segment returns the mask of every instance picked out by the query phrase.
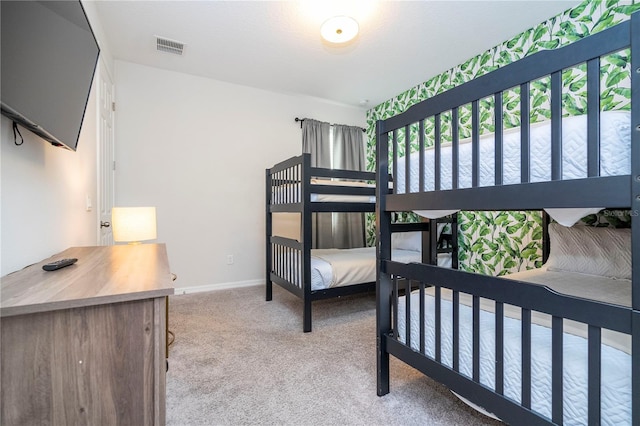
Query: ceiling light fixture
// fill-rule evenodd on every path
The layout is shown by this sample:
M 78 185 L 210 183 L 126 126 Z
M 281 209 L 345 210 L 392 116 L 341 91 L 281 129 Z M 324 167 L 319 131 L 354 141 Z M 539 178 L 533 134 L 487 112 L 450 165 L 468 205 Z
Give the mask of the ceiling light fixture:
M 346 16 L 335 16 L 327 20 L 322 24 L 320 32 L 322 37 L 327 41 L 331 43 L 345 43 L 355 38 L 358 33 L 359 29 L 358 23 L 353 18 Z

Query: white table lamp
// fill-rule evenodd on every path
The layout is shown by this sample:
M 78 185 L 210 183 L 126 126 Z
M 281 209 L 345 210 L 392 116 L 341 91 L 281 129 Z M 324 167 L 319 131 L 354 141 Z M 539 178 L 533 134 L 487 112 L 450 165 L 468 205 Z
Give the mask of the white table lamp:
M 127 242 L 131 244 L 137 244 L 143 241 L 157 239 L 156 214 L 156 207 L 112 207 L 112 228 L 114 241 L 119 242 Z

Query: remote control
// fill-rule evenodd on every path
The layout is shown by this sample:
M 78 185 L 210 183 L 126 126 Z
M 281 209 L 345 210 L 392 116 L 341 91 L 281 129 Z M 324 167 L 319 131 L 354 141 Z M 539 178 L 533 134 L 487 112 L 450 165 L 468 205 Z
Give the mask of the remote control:
M 54 271 L 76 263 L 78 259 L 76 258 L 66 258 L 68 259 L 63 259 L 49 263 L 45 264 L 42 268 L 46 271 Z

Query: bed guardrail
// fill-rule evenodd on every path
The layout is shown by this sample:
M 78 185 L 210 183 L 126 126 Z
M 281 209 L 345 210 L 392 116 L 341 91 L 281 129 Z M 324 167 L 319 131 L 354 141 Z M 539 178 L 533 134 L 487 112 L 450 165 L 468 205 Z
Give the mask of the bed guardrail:
M 275 236 L 271 236 L 270 241 L 272 258 L 271 259 L 271 270 L 269 273 L 272 281 L 276 282 L 281 285 L 286 285 L 289 290 L 299 295 L 304 289 L 303 272 L 303 245 L 296 240 Z
M 501 407 L 501 419 L 510 424 L 548 424 L 549 419 L 532 410 L 532 332 L 532 313 L 540 312 L 551 317 L 551 339 L 552 355 L 551 388 L 552 400 L 551 419 L 554 424 L 563 424 L 563 390 L 565 386 L 574 386 L 563 381 L 564 365 L 563 329 L 566 320 L 578 321 L 588 327 L 587 337 L 588 375 L 588 422 L 595 425 L 601 423 L 601 400 L 602 330 L 608 330 L 631 335 L 633 322 L 640 320 L 640 313 L 628 308 L 559 294 L 543 286 L 452 270 L 421 264 L 405 264 L 384 260 L 383 265 L 389 275 L 389 281 L 383 280 L 379 291 L 392 295 L 391 310 L 392 331 L 383 336 L 384 344 L 389 352 L 404 359 L 416 359 L 414 366 L 445 385 L 458 394 L 473 401 L 481 407 Z M 504 394 L 505 372 L 505 354 L 504 327 L 506 304 L 520 309 L 522 349 L 520 361 L 522 378 L 520 400 L 517 405 Z M 481 300 L 494 302 L 495 369 L 494 388 L 480 382 L 480 343 L 483 339 L 480 320 Z M 453 356 L 451 368 L 444 366 L 442 350 L 443 289 L 451 289 Z M 462 294 L 472 299 L 472 325 L 471 342 L 462 339 L 460 329 L 460 309 Z M 419 342 L 412 342 L 412 328 L 405 324 L 402 335 L 398 334 L 398 323 L 410 324 L 412 311 L 410 293 L 417 288 L 419 292 Z M 470 375 L 451 375 L 448 368 L 460 374 L 460 348 L 465 345 L 471 348 L 473 362 Z M 434 347 L 428 347 L 425 341 L 425 317 L 430 313 L 435 318 Z M 437 283 L 434 287 L 434 312 L 428 313 L 425 303 L 425 289 Z M 389 390 L 381 387 L 378 394 L 385 394 Z M 405 313 L 401 322 L 398 316 L 399 310 Z M 638 386 L 638 378 L 634 378 L 633 386 Z M 399 295 L 405 296 L 401 307 Z M 425 277 L 431 280 L 425 283 Z
M 353 182 L 357 182 L 363 185 L 369 182 L 375 182 L 376 176 L 374 172 L 331 169 L 316 167 L 311 167 L 311 154 L 304 154 L 300 156 L 293 157 L 278 164 L 268 170 L 271 190 L 267 195 L 268 204 L 272 212 L 299 212 L 311 210 L 315 212 L 373 212 L 375 208 L 374 200 L 375 194 L 375 185 L 365 186 L 354 186 Z M 340 200 L 328 201 L 322 200 L 323 196 L 350 196 L 371 197 L 357 202 L 352 202 Z M 345 180 L 343 185 L 339 180 Z

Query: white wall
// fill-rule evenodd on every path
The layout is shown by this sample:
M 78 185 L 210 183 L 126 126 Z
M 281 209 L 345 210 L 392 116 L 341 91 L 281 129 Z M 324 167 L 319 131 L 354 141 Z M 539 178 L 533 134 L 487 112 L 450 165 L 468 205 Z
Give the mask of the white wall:
M 360 109 L 309 98 L 285 95 L 116 60 L 116 206 L 157 206 L 158 242 L 166 242 L 172 271 L 178 275 L 176 287 L 235 285 L 264 282 L 265 223 L 265 169 L 284 159 L 301 153 L 300 124 L 294 122 L 294 117 L 308 117 L 325 121 L 365 126 L 365 112 Z M 226 265 L 227 255 L 234 255 L 234 265 Z
M 83 124 L 77 151 L 73 152 L 52 145 L 25 129 L 19 128 L 25 142 L 19 146 L 14 145 L 12 122 L 3 115 L 0 122 L 1 194 L 0 238 L 1 242 L 1 276 L 48 257 L 69 247 L 96 244 L 97 226 L 95 209 L 87 213 L 85 206 L 86 197 L 90 196 L 95 206 L 96 194 L 96 116 L 94 84 Z

